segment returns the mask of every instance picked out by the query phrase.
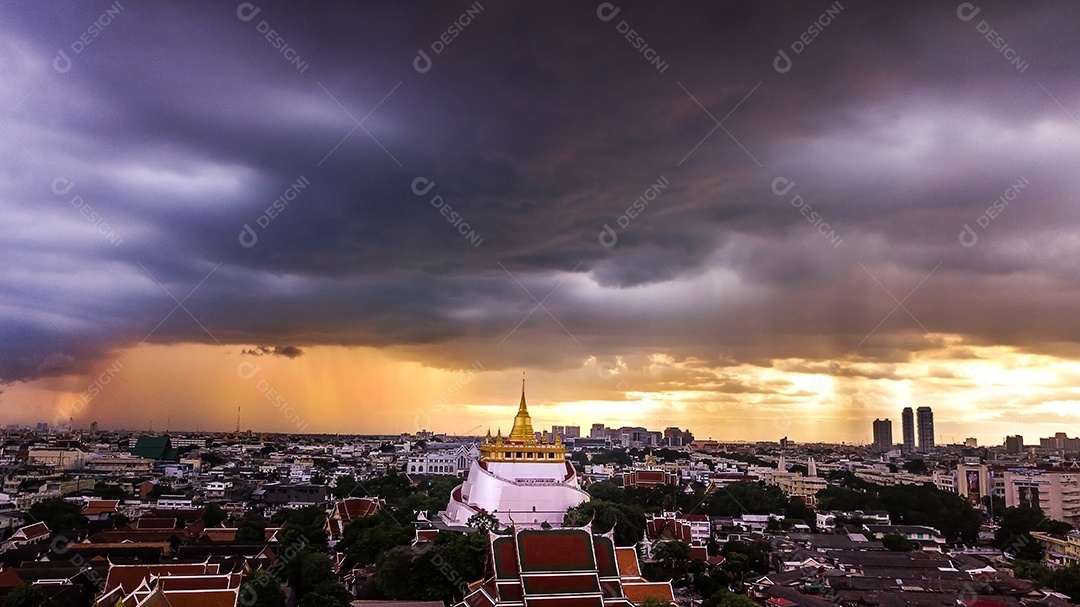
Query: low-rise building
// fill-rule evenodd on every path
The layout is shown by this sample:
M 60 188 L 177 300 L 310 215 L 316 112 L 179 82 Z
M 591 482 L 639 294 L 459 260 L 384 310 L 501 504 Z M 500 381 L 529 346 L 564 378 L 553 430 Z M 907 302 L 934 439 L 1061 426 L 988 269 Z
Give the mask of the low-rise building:
M 1031 532 L 1030 535 L 1043 547 L 1043 565 L 1054 568 L 1061 566 L 1080 564 L 1080 531 L 1074 530 L 1063 536 L 1057 536 L 1041 532 Z

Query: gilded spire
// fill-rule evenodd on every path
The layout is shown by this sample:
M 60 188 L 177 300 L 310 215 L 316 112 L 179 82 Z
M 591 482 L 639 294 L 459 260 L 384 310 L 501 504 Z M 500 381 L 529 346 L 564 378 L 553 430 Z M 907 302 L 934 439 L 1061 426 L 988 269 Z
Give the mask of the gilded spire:
M 510 434 L 508 440 L 515 442 L 526 443 L 530 442 L 535 443 L 535 433 L 532 427 L 531 418 L 527 409 L 525 394 L 525 380 L 523 371 L 522 386 L 522 393 L 518 411 Z

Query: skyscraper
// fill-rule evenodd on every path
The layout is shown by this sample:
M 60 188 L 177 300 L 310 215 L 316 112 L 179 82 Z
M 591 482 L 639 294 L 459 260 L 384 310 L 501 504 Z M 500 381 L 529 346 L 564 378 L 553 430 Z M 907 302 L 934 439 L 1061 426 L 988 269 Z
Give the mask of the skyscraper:
M 1012 436 L 1007 436 L 1005 440 L 1005 445 L 1007 453 L 1014 454 L 1018 454 L 1022 452 L 1024 447 L 1023 437 L 1020 435 L 1014 435 Z
M 917 423 L 918 443 L 919 451 L 923 453 L 931 453 L 934 449 L 934 429 L 933 414 L 930 407 L 919 407 L 917 410 Z
M 873 423 L 873 439 L 875 448 L 882 451 L 887 451 L 893 448 L 892 422 L 887 418 L 885 419 L 875 419 Z
M 915 450 L 915 438 L 914 415 L 912 408 L 908 407 L 903 409 L 902 414 L 903 453 L 913 453 Z

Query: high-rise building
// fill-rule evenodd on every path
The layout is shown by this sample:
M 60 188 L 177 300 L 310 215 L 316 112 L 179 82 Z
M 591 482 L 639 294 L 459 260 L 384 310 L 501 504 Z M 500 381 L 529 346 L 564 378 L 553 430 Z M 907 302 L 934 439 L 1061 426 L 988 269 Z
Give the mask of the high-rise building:
M 565 427 L 565 432 L 564 438 L 577 438 L 581 437 L 581 430 L 580 426 L 569 426 L 569 425 Z
M 903 453 L 913 453 L 915 450 L 915 437 L 914 414 L 912 408 L 908 407 L 903 409 L 902 414 Z
M 1080 451 L 1080 438 L 1069 438 L 1065 432 L 1058 432 L 1052 437 L 1040 439 L 1040 447 L 1044 449 L 1049 450 L 1072 452 Z
M 934 439 L 934 427 L 933 414 L 931 408 L 926 406 L 917 408 L 917 428 L 918 450 L 923 453 L 931 453 L 934 449 L 935 444 Z
M 1023 437 L 1020 435 L 1015 435 L 1005 437 L 1005 448 L 1007 453 L 1014 454 L 1018 454 L 1023 451 L 1024 445 Z
M 592 438 L 606 438 L 606 429 L 605 424 L 601 423 L 593 423 L 591 427 L 590 436 Z
M 978 443 L 977 438 L 973 437 L 969 437 L 965 439 L 965 447 L 972 448 L 978 448 Z
M 874 447 L 879 450 L 886 451 L 892 449 L 893 445 L 892 423 L 890 419 L 875 419 L 873 423 L 873 433 Z
M 564 439 L 566 438 L 566 427 L 561 425 L 552 425 L 550 433 L 553 441 L 554 436 L 558 436 Z

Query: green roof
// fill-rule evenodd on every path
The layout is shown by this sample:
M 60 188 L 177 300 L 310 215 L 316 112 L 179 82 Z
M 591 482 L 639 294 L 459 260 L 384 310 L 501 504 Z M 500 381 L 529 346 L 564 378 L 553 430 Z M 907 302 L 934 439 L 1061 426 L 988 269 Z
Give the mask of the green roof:
M 178 460 L 178 450 L 172 447 L 170 437 L 167 435 L 158 436 L 142 435 L 138 439 L 135 446 L 129 449 L 129 453 L 135 456 L 149 458 L 157 460 Z

